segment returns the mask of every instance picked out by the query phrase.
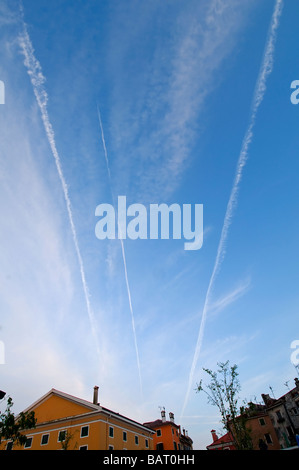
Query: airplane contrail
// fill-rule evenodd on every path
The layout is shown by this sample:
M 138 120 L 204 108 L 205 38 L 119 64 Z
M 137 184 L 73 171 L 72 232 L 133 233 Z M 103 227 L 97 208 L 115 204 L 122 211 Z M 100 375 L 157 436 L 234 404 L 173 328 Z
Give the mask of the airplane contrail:
M 264 97 L 266 89 L 266 81 L 273 68 L 275 44 L 279 22 L 283 6 L 283 0 L 277 0 L 274 9 L 269 30 L 262 62 L 253 97 L 251 108 L 251 114 L 248 127 L 244 137 L 237 165 L 234 182 L 232 188 L 226 211 L 215 262 L 211 277 L 209 283 L 204 304 L 199 332 L 193 359 L 189 376 L 188 386 L 181 414 L 182 417 L 187 404 L 191 389 L 195 370 L 202 344 L 209 302 L 214 283 L 225 255 L 225 245 L 228 235 L 229 228 L 231 224 L 234 210 L 237 204 L 238 193 L 244 167 L 248 158 L 248 149 L 253 137 L 253 130 L 255 123 L 258 109 Z
M 141 394 L 142 396 L 142 385 L 141 370 L 137 340 L 134 315 L 132 303 L 131 292 L 128 278 L 126 258 L 125 254 L 124 243 L 122 238 L 120 235 L 119 239 L 120 239 L 122 255 L 124 268 L 126 285 L 128 297 L 129 305 L 131 316 L 131 320 L 135 346 L 137 365 L 138 369 L 139 379 Z M 99 124 L 101 132 L 101 136 L 104 152 L 109 181 L 110 189 L 114 207 L 116 207 L 111 176 L 110 167 L 109 163 L 107 150 L 103 128 L 100 110 L 98 105 L 97 107 Z
M 46 134 L 55 162 L 57 170 L 61 183 L 72 233 L 76 252 L 80 269 L 81 278 L 84 292 L 87 310 L 91 327 L 95 340 L 99 359 L 101 358 L 100 349 L 98 342 L 96 330 L 96 323 L 90 302 L 88 288 L 86 280 L 82 258 L 77 237 L 67 185 L 64 176 L 61 165 L 60 157 L 56 147 L 54 131 L 49 118 L 47 107 L 48 96 L 44 84 L 45 80 L 40 63 L 35 56 L 33 46 L 28 33 L 26 24 L 23 20 L 23 32 L 19 37 L 19 42 L 24 58 L 24 64 L 26 68 L 32 84 L 34 93 L 39 107 Z M 20 5 L 21 15 L 23 12 L 22 5 Z

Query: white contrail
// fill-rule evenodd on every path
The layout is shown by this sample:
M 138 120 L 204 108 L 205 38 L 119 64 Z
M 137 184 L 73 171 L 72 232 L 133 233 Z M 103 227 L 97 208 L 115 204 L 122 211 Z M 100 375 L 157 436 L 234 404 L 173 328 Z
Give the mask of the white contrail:
M 95 338 L 98 356 L 101 357 L 96 332 L 96 323 L 89 299 L 89 294 L 81 255 L 78 242 L 75 226 L 73 219 L 71 204 L 68 192 L 68 188 L 64 177 L 58 152 L 56 146 L 54 132 L 48 115 L 47 106 L 48 96 L 44 84 L 45 80 L 40 63 L 35 56 L 34 51 L 27 29 L 25 22 L 23 22 L 23 32 L 19 37 L 20 46 L 25 59 L 24 64 L 30 77 L 34 92 L 41 114 L 42 119 L 50 147 L 55 160 L 56 166 L 61 183 L 67 209 L 70 224 L 74 242 L 79 264 L 83 288 L 86 302 L 87 310 L 91 326 L 92 332 Z
M 142 396 L 142 387 L 141 370 L 137 340 L 134 315 L 132 304 L 131 294 L 129 282 L 128 277 L 126 259 L 124 245 L 123 240 L 120 233 L 120 239 L 124 268 L 126 285 L 131 316 L 132 328 L 133 332 L 136 355 L 137 364 L 139 376 L 139 380 L 141 393 Z M 113 189 L 109 162 L 105 139 L 102 122 L 99 106 L 97 106 L 99 124 L 100 124 L 101 135 L 107 169 L 111 194 L 114 207 L 116 207 L 115 203 L 115 199 Z
M 256 85 L 251 108 L 251 115 L 249 123 L 242 145 L 239 157 L 234 181 L 227 207 L 216 258 L 214 266 L 208 287 L 205 299 L 199 333 L 189 377 L 187 392 L 185 398 L 181 415 L 183 415 L 190 393 L 194 374 L 202 343 L 209 302 L 215 279 L 225 255 L 225 245 L 234 210 L 237 203 L 238 192 L 243 170 L 248 157 L 248 149 L 252 139 L 254 126 L 258 109 L 263 99 L 266 89 L 266 82 L 268 75 L 272 72 L 276 37 L 283 5 L 283 0 L 277 0 L 273 12 L 262 63 Z

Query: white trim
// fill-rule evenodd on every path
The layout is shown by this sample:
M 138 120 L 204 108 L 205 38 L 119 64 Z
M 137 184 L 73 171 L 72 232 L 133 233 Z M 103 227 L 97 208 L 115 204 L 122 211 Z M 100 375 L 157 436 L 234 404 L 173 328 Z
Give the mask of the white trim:
M 54 421 L 52 422 L 50 421 L 42 423 L 37 423 L 36 427 L 47 427 L 46 432 L 49 432 L 63 430 L 71 428 L 78 427 L 86 425 L 91 425 L 91 424 L 100 422 L 111 425 L 105 420 L 100 418 L 98 419 L 81 423 L 66 425 L 65 421 L 68 420 L 74 421 L 74 419 L 80 419 L 80 415 L 76 415 L 76 417 L 69 417 L 60 419 L 59 421 L 63 421 L 61 425 L 50 430 L 47 428 L 56 422 Z M 146 428 L 143 432 L 148 432 L 149 436 L 146 435 L 134 430 L 130 430 L 114 423 L 112 426 L 119 429 L 136 434 L 142 437 L 147 437 L 152 440 L 154 438 L 149 435 L 155 433 L 151 430 Z M 35 432 L 30 433 L 32 434 L 38 434 L 45 433 L 45 431 L 39 431 Z
M 33 408 L 34 408 L 48 399 L 51 395 L 60 397 L 81 405 L 82 405 L 92 410 L 97 410 L 97 411 L 101 410 L 101 406 L 97 405 L 95 405 L 92 403 L 86 400 L 78 398 L 69 394 L 60 391 L 53 388 L 48 392 L 28 407 L 23 411 L 25 413 L 29 411 Z

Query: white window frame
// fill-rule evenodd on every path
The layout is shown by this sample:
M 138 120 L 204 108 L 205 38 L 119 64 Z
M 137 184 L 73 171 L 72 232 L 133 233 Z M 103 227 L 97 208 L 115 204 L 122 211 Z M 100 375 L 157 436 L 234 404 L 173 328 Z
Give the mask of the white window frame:
M 26 436 L 26 442 L 24 444 L 24 449 L 28 449 L 32 447 L 33 437 L 34 436 Z M 30 441 L 30 445 L 27 445 L 27 441 Z
M 89 436 L 89 425 L 84 425 L 81 427 L 80 434 L 80 438 L 85 438 Z M 83 429 L 87 428 L 87 434 L 83 436 L 82 435 L 82 434 Z
M 67 435 L 67 431 L 66 429 L 62 429 L 64 430 L 60 430 L 58 433 L 58 435 L 57 442 L 58 442 L 60 443 L 65 441 Z M 60 434 L 64 432 L 65 434 L 65 435 L 64 439 L 59 439 Z
M 40 445 L 43 446 L 48 445 L 49 441 L 49 438 L 50 434 L 48 433 L 44 434 L 43 433 L 41 437 L 41 441 Z M 44 437 L 47 436 L 47 442 L 45 443 L 42 442 Z

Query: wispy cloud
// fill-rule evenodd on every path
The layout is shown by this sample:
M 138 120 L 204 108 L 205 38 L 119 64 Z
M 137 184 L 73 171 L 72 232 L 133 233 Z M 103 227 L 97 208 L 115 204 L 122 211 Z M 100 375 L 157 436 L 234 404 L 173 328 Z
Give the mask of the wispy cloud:
M 136 328 L 135 323 L 135 318 L 133 309 L 131 292 L 128 275 L 126 256 L 125 251 L 123 239 L 120 237 L 121 248 L 124 270 L 126 286 L 129 304 L 134 341 L 138 371 L 141 396 L 143 392 L 142 387 L 141 367 L 140 365 L 139 350 L 137 340 Z M 112 185 L 112 181 L 108 155 L 105 138 L 102 122 L 99 106 L 98 107 L 98 118 L 99 122 L 104 153 L 109 182 L 110 189 L 113 202 L 116 211 L 116 202 L 114 193 Z
M 248 2 L 212 0 L 207 2 L 193 2 L 184 5 L 182 11 L 177 12 L 178 4 L 174 5 L 170 12 L 162 12 L 166 15 L 171 14 L 172 26 L 170 37 L 161 43 L 149 35 L 154 53 L 151 57 L 147 57 L 148 63 L 137 70 L 133 82 L 138 84 L 138 93 L 130 88 L 123 89 L 124 83 L 115 78 L 111 123 L 113 130 L 112 135 L 117 136 L 112 142 L 117 153 L 119 167 L 122 172 L 122 179 L 131 190 L 135 189 L 142 198 L 169 197 L 179 186 L 183 175 L 190 162 L 190 152 L 199 136 L 202 120 L 207 98 L 219 83 L 219 71 L 221 66 L 231 53 L 238 33 L 244 21 L 244 12 L 250 7 Z M 124 61 L 129 53 L 124 46 L 116 59 Z M 128 41 L 131 35 L 129 30 L 122 36 L 123 42 Z M 154 9 L 151 13 L 153 22 L 156 13 Z M 124 168 L 129 175 L 124 178 Z M 140 58 L 140 64 L 144 63 L 145 58 Z M 125 24 L 130 24 L 127 17 Z M 176 18 L 175 11 L 179 14 Z M 144 50 L 146 55 L 146 44 Z
M 98 355 L 101 359 L 100 349 L 98 341 L 96 322 L 91 305 L 84 267 L 78 241 L 76 229 L 73 218 L 72 208 L 67 186 L 62 169 L 60 157 L 56 147 L 55 136 L 53 128 L 49 118 L 47 106 L 48 98 L 47 92 L 44 85 L 45 80 L 40 63 L 35 56 L 34 49 L 29 36 L 25 22 L 23 20 L 23 31 L 19 37 L 19 43 L 25 59 L 24 64 L 30 77 L 37 103 L 39 107 L 46 134 L 55 162 L 62 188 L 65 200 L 68 217 L 72 233 L 80 270 L 81 277 L 90 324 L 93 332 Z M 20 7 L 22 16 L 23 14 L 22 3 Z
M 234 181 L 226 211 L 216 258 L 205 299 L 200 327 L 196 346 L 189 376 L 188 386 L 183 405 L 183 413 L 187 403 L 192 385 L 194 372 L 198 359 L 202 343 L 207 314 L 208 312 L 215 280 L 220 269 L 226 252 L 226 243 L 235 208 L 237 204 L 238 194 L 243 171 L 248 158 L 248 150 L 253 137 L 253 130 L 255 123 L 258 109 L 263 99 L 266 89 L 266 81 L 273 68 L 275 45 L 276 37 L 283 5 L 282 0 L 277 0 L 274 9 L 262 62 L 254 93 L 251 109 L 251 115 L 249 124 L 243 140 L 241 151 L 239 157 Z
M 247 292 L 250 287 L 251 284 L 250 279 L 247 279 L 241 283 L 234 289 L 228 293 L 219 298 L 213 302 L 210 303 L 208 311 L 209 311 L 209 315 L 215 315 L 225 309 L 230 305 L 236 301 Z

